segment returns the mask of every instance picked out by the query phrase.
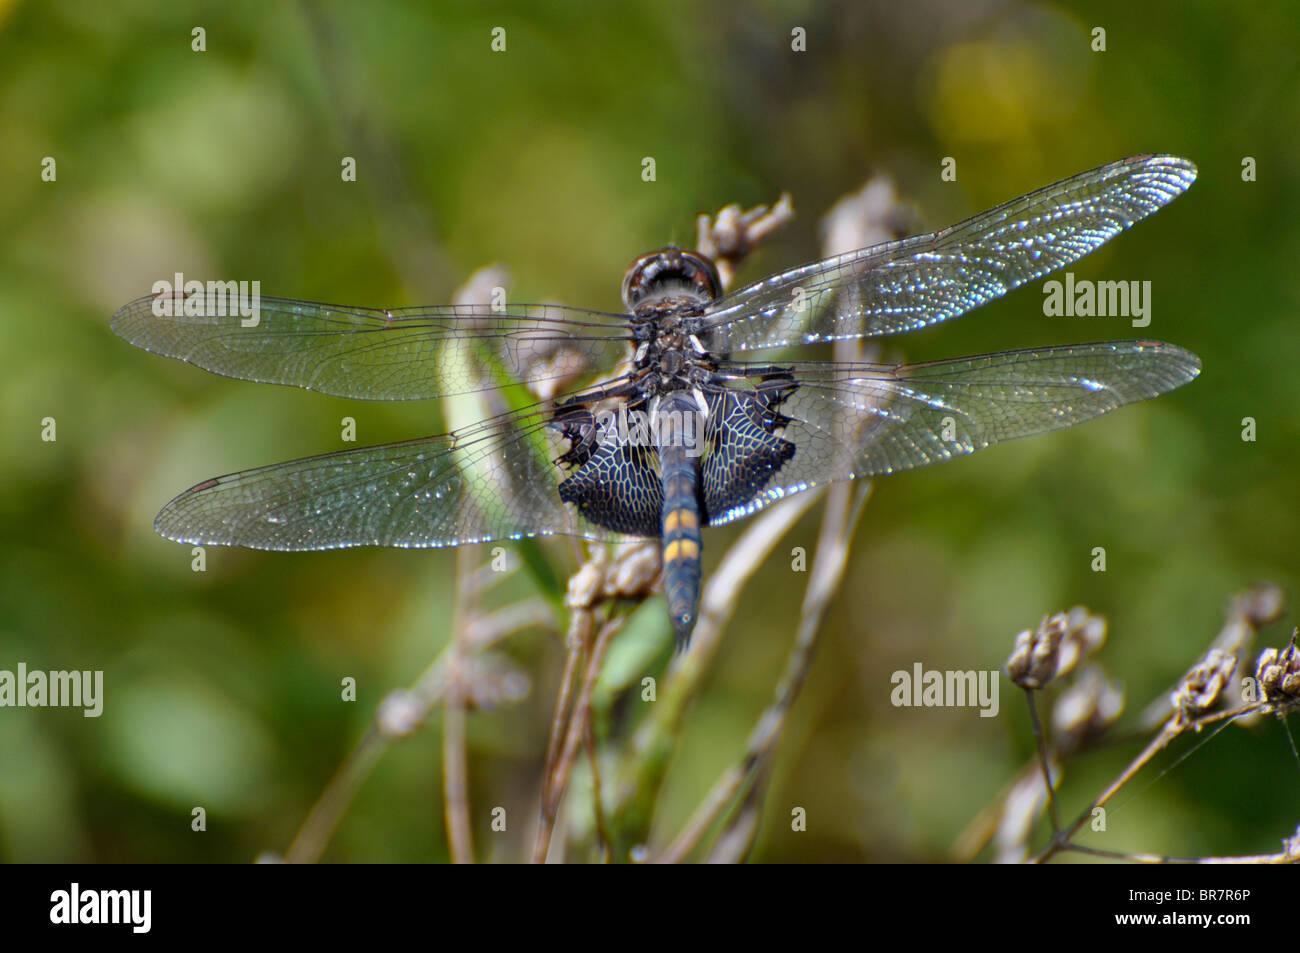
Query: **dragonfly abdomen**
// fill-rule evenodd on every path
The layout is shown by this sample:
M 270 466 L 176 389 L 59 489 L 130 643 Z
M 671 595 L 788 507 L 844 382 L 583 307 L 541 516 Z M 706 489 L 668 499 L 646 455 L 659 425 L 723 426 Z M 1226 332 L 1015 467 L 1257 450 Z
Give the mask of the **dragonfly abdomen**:
M 676 634 L 679 650 L 686 646 L 695 623 L 700 585 L 702 540 L 700 530 L 700 509 L 696 493 L 698 482 L 696 476 L 695 461 L 674 449 L 662 455 L 664 499 L 662 530 L 664 592 Z
M 674 394 L 664 400 L 659 409 L 660 419 L 659 449 L 663 496 L 662 523 L 663 585 L 679 651 L 686 647 L 695 624 L 700 590 L 702 539 L 701 531 L 702 509 L 700 500 L 699 455 L 695 449 L 703 438 L 703 427 L 690 425 L 690 419 L 698 420 L 699 409 L 692 398 L 684 394 Z

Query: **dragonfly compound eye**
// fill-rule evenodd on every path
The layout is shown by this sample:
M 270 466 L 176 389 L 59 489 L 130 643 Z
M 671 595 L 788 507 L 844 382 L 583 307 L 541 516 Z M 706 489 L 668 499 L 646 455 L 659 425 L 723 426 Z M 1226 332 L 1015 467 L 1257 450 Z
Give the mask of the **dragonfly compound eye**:
M 623 299 L 629 311 L 635 311 L 639 305 L 661 298 L 687 294 L 699 300 L 701 304 L 714 300 L 721 294 L 721 283 L 716 267 L 709 258 L 692 251 L 668 247 L 640 257 L 634 261 L 627 271 L 623 285 Z

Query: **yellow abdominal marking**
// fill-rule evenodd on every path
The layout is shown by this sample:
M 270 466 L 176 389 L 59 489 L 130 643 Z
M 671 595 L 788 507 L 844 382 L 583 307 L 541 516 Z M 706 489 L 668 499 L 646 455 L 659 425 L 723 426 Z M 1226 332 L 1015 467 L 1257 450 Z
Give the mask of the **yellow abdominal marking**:
M 690 559 L 697 558 L 699 554 L 699 546 L 695 541 L 687 539 L 670 541 L 664 548 L 664 562 L 671 562 L 680 559 Z
M 664 529 L 665 534 L 675 531 L 684 526 L 689 529 L 698 529 L 698 521 L 695 513 L 688 509 L 677 509 L 669 512 L 665 518 Z

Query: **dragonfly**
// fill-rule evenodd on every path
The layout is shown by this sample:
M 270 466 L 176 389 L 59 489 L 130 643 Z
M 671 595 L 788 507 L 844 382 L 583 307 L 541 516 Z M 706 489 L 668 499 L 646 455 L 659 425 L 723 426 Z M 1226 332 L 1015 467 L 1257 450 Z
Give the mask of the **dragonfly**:
M 623 311 L 610 312 L 549 304 L 465 304 L 389 309 L 261 297 L 253 321 L 203 294 L 186 295 L 183 307 L 159 308 L 161 291 L 125 304 L 112 318 L 113 331 L 135 346 L 232 378 L 281 384 L 353 399 L 421 400 L 473 393 L 495 398 L 477 422 L 441 435 L 314 456 L 203 480 L 164 505 L 153 526 L 160 535 L 178 542 L 283 551 L 312 551 L 364 546 L 426 548 L 564 535 L 603 541 L 659 539 L 663 587 L 679 650 L 687 645 L 698 611 L 704 530 L 746 517 L 791 495 L 837 481 L 872 477 L 948 461 L 1015 438 L 1063 429 L 1182 386 L 1199 374 L 1198 356 L 1169 343 L 1135 340 L 1043 347 L 916 363 L 798 359 L 798 348 L 900 334 L 946 322 L 1076 261 L 1185 192 L 1197 175 L 1192 161 L 1168 155 L 1142 155 L 1113 162 L 1029 193 L 947 228 L 805 264 L 725 294 L 714 262 L 698 252 L 670 246 L 637 258 L 623 277 Z

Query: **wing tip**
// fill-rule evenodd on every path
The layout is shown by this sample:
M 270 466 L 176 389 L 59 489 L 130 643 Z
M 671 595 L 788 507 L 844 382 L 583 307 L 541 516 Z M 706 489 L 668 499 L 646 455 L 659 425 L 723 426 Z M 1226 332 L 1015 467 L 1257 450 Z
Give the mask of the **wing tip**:
M 1198 355 L 1180 346 L 1161 341 L 1149 340 L 1139 340 L 1134 343 L 1140 351 L 1150 353 L 1159 359 L 1159 364 L 1165 376 L 1158 388 L 1154 390 L 1151 396 L 1158 396 L 1184 386 L 1199 377 L 1203 366 Z
M 1171 198 L 1185 192 L 1197 179 L 1198 169 L 1195 163 L 1189 159 L 1169 153 L 1151 153 L 1132 157 L 1125 163 L 1140 165 L 1143 172 L 1158 173 L 1167 178 L 1167 186 L 1172 188 Z
M 183 491 L 164 505 L 154 518 L 153 529 L 156 534 L 174 542 L 193 545 L 220 545 L 223 543 L 211 534 L 196 533 L 188 523 L 186 516 L 187 504 L 202 494 L 220 485 L 223 478 L 217 477 L 204 480 Z
M 151 309 L 155 295 L 151 294 L 132 299 L 115 310 L 109 320 L 110 328 L 119 335 L 130 340 L 125 330 L 125 326 L 129 320 L 135 318 L 139 315 L 141 307 L 146 305 Z

